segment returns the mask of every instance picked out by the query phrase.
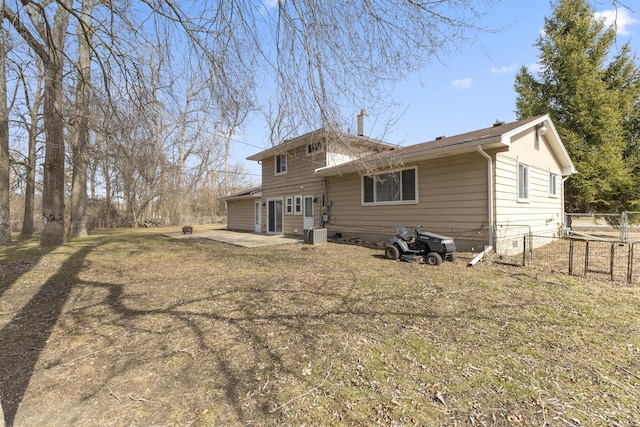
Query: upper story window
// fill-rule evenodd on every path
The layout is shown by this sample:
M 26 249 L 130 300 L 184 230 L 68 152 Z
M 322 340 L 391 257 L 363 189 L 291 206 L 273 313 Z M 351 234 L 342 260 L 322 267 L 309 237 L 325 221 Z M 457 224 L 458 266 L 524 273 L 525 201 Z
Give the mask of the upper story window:
M 529 165 L 522 163 L 518 163 L 518 201 L 529 202 L 530 182 Z
M 417 168 L 411 168 L 388 173 L 383 173 L 376 176 L 363 176 L 362 181 L 362 200 L 363 204 L 384 204 L 407 203 L 417 203 Z
M 307 145 L 306 155 L 312 155 L 319 152 L 323 151 L 322 141 L 318 141 Z
M 549 176 L 549 195 L 553 197 L 557 197 L 558 195 L 557 189 L 558 179 L 558 175 L 554 173 L 550 173 Z
M 286 153 L 284 154 L 280 154 L 275 156 L 275 175 L 284 174 L 287 172 L 287 157 Z

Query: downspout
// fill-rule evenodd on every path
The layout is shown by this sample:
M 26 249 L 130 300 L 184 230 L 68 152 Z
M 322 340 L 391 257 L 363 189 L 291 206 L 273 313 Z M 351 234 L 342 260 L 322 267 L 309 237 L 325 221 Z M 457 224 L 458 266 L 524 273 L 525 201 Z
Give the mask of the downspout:
M 481 145 L 477 145 L 477 150 L 481 155 L 487 159 L 487 165 L 488 175 L 487 179 L 488 189 L 488 216 L 489 238 L 489 245 L 494 247 L 494 223 L 493 200 L 493 183 L 492 174 L 493 176 L 492 158 L 482 149 Z
M 561 195 L 561 206 L 563 218 L 562 219 L 562 235 L 564 236 L 567 231 L 567 215 L 565 211 L 565 183 L 569 178 L 571 176 L 567 176 L 562 178 Z

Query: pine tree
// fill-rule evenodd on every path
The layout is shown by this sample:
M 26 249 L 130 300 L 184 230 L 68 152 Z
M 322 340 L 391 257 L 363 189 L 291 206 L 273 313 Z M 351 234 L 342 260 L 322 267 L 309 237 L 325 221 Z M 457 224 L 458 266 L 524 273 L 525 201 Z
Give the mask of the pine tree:
M 629 46 L 625 44 L 617 53 L 613 51 L 616 36 L 615 28 L 606 26 L 603 21 L 597 20 L 588 2 L 584 0 L 560 0 L 554 5 L 552 17 L 545 19 L 544 31 L 535 45 L 540 49 L 539 61 L 540 69 L 536 76 L 523 66 L 516 77 L 515 89 L 518 95 L 516 101 L 517 115 L 522 118 L 549 113 L 579 173 L 567 180 L 567 209 L 574 211 L 615 211 L 629 208 L 638 197 L 633 175 L 638 176 L 639 166 L 634 173 L 634 159 L 638 157 L 636 146 L 638 139 L 638 105 L 640 101 L 640 72 Z

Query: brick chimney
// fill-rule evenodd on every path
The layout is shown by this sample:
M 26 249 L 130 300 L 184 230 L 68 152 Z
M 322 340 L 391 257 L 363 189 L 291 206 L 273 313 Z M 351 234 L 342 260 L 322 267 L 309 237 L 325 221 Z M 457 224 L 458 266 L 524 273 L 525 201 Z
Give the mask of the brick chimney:
M 366 112 L 363 108 L 359 114 L 358 113 L 357 120 L 357 135 L 360 136 L 364 136 L 364 117 L 367 116 Z

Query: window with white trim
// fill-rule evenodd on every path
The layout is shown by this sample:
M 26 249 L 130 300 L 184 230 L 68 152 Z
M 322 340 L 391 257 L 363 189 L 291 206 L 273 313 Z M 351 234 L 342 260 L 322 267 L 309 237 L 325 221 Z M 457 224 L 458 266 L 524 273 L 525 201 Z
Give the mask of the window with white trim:
M 324 151 L 323 150 L 322 143 L 321 141 L 317 141 L 307 145 L 307 149 L 306 154 L 308 155 L 312 155 L 316 153 Z
M 530 169 L 529 165 L 522 163 L 518 163 L 518 201 L 529 201 L 530 187 Z
M 417 200 L 417 167 L 386 173 L 382 173 L 375 176 L 362 176 L 362 204 L 374 204 L 415 203 Z
M 287 196 L 286 199 L 286 203 L 285 210 L 286 214 L 293 214 L 293 197 L 291 196 Z
M 558 175 L 554 173 L 550 173 L 549 176 L 549 195 L 553 197 L 557 197 L 558 195 L 557 189 L 558 179 Z
M 285 152 L 284 154 L 280 154 L 275 156 L 275 175 L 285 174 L 287 171 L 287 156 Z
M 297 195 L 295 196 L 294 197 L 294 214 L 297 215 L 302 215 L 302 197 L 301 195 Z

